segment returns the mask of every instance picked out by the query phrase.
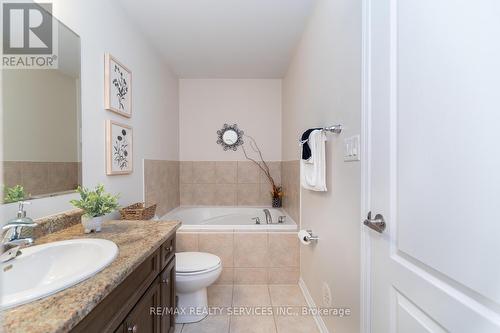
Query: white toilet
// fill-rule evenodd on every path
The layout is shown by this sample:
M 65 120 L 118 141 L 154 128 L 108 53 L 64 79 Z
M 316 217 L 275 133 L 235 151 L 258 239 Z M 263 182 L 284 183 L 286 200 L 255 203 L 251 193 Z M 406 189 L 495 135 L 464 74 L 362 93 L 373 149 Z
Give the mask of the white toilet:
M 176 254 L 176 292 L 178 297 L 177 302 L 178 313 L 176 319 L 176 323 L 190 323 L 199 321 L 206 317 L 208 313 L 207 292 L 207 287 L 214 283 L 220 275 L 222 270 L 222 264 L 219 257 L 212 254 L 200 252 L 181 252 Z

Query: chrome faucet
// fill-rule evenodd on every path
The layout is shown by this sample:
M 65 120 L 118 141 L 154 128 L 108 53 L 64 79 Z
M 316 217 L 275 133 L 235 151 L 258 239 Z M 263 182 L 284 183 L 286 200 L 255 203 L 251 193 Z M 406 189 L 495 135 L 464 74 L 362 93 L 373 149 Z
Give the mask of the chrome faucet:
M 263 209 L 264 213 L 265 213 L 266 223 L 266 224 L 270 224 L 274 223 L 272 221 L 272 217 L 270 213 L 269 209 Z
M 30 203 L 21 201 L 19 204 L 19 209 L 17 214 L 17 218 L 8 221 L 2 228 L 2 230 L 6 230 L 2 240 L 2 244 L 4 252 L 0 257 L 0 262 L 5 262 L 13 259 L 21 254 L 20 248 L 32 245 L 34 241 L 34 239 L 30 237 L 22 237 L 22 227 L 36 227 L 37 225 L 32 219 L 26 216 L 26 212 L 24 209 L 24 205 Z

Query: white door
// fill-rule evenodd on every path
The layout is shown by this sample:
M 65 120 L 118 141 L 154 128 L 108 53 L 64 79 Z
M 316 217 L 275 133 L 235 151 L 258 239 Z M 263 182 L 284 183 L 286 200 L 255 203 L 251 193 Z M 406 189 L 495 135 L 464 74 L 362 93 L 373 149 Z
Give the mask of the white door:
M 367 292 L 371 297 L 369 329 L 372 333 L 455 332 L 480 333 L 500 331 L 500 0 L 365 0 L 365 26 L 366 132 L 367 144 L 366 213 L 381 214 L 388 226 L 381 234 L 365 226 L 364 232 L 368 234 L 371 263 L 371 284 Z

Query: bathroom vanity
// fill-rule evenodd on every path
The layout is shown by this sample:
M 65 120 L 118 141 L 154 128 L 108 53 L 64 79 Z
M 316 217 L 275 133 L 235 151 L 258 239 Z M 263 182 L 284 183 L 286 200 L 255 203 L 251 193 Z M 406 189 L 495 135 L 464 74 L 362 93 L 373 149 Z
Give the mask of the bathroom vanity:
M 119 332 L 172 333 L 175 328 L 175 319 L 172 311 L 175 307 L 175 233 L 163 243 L 120 284 L 105 298 L 74 328 L 71 332 Z
M 173 221 L 109 221 L 104 223 L 102 231 L 98 233 L 84 234 L 81 224 L 76 224 L 62 230 L 42 236 L 36 240 L 36 244 L 44 244 L 59 241 L 74 239 L 96 238 L 110 240 L 118 246 L 118 254 L 111 264 L 93 276 L 71 287 L 44 298 L 3 311 L 2 325 L 4 333 L 17 332 L 45 333 L 50 332 L 160 332 L 169 333 L 174 331 L 174 314 L 167 311 L 175 308 L 175 260 L 176 232 L 181 223 Z M 29 312 L 29 321 L 25 316 Z M 36 270 L 29 274 L 36 274 Z

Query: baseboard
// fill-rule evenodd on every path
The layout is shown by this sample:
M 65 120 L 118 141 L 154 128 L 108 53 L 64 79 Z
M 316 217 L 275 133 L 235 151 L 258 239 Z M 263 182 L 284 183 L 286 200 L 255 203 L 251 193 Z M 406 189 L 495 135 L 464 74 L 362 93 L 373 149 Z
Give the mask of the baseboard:
M 298 284 L 306 300 L 307 304 L 310 308 L 317 308 L 317 307 L 305 283 L 301 277 Z M 315 315 L 314 318 L 320 332 L 323 333 L 329 333 L 329 331 L 327 328 L 325 323 L 320 315 Z

